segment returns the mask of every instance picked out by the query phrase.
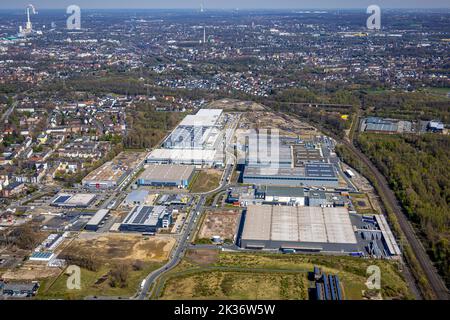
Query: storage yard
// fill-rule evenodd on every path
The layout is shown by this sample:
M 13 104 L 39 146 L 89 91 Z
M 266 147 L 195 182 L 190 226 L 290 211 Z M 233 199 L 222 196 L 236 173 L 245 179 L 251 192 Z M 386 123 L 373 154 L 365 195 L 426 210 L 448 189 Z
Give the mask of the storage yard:
M 304 167 L 288 168 L 268 168 L 253 167 L 249 166 L 245 168 L 243 179 L 243 184 L 267 185 L 300 187 L 303 186 L 338 187 L 339 183 L 339 179 L 332 165 L 330 164 L 308 164 Z
M 276 114 L 272 112 L 255 112 L 244 113 L 240 127 L 240 128 L 257 129 L 278 129 L 280 135 L 298 138 L 299 135 L 303 138 L 308 138 L 320 134 L 318 130 L 310 125 L 295 118 L 289 117 L 288 120 L 280 114 Z

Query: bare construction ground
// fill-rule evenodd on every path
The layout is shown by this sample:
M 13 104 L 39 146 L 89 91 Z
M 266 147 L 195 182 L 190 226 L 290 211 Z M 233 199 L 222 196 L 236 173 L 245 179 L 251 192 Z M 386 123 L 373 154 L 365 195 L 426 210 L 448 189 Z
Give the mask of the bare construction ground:
M 211 211 L 207 212 L 204 220 L 201 227 L 198 235 L 198 239 L 210 239 L 214 236 L 220 236 L 224 240 L 234 240 L 239 223 L 241 215 L 241 210 L 223 210 L 221 211 Z
M 91 233 L 83 233 L 80 237 L 71 244 L 65 251 L 92 254 L 103 261 L 132 261 L 136 260 L 147 261 L 162 261 L 166 260 L 176 240 L 169 237 L 158 237 L 144 238 L 140 235 L 130 234 L 104 234 L 100 235 Z
M 46 265 L 46 263 L 39 263 L 28 261 L 19 267 L 11 269 L 5 272 L 1 277 L 3 279 L 9 281 L 31 281 L 43 279 L 52 277 L 56 276 L 61 272 L 61 268 L 51 268 Z
M 243 101 L 232 99 L 222 99 L 220 100 L 214 101 L 209 104 L 208 108 L 217 109 L 222 109 L 226 111 L 238 111 L 242 112 L 251 111 L 262 111 L 266 109 L 261 105 L 255 102 L 251 101 Z
M 248 112 L 242 115 L 240 129 L 278 129 L 280 135 L 286 136 L 308 138 L 318 135 L 320 131 L 306 123 L 294 118 L 290 118 L 286 115 L 282 116 L 271 112 Z

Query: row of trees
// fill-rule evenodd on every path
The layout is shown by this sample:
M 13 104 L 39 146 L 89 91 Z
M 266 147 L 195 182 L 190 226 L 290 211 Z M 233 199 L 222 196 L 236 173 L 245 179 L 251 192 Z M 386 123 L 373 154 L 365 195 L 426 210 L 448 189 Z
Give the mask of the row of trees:
M 361 95 L 361 101 L 363 108 L 371 114 L 383 117 L 390 117 L 408 120 L 426 120 L 439 119 L 445 123 L 450 123 L 450 106 L 449 99 L 444 96 L 433 95 L 425 92 L 412 92 L 408 93 L 402 92 L 382 92 L 380 93 L 373 93 Z
M 357 144 L 371 159 L 386 177 L 410 220 L 417 225 L 426 242 L 429 253 L 449 286 L 450 284 L 450 202 L 450 173 L 449 169 L 450 149 L 450 137 L 442 135 L 387 135 L 363 134 L 358 137 Z
M 135 108 L 128 111 L 127 118 L 128 126 L 131 128 L 124 139 L 124 146 L 127 148 L 141 149 L 154 147 L 156 145 L 163 139 L 167 132 L 174 128 L 184 115 L 180 113 L 162 112 L 157 112 L 152 105 L 145 103 L 140 103 L 135 106 Z

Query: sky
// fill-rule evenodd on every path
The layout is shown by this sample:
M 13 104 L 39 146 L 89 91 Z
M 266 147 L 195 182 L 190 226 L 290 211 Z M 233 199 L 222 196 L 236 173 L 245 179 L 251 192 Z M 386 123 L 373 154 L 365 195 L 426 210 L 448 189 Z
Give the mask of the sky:
M 124 0 L 19 0 L 0 0 L 0 9 L 24 8 L 27 4 L 31 3 L 35 5 L 37 9 L 65 8 L 69 5 L 74 4 L 87 9 L 104 9 L 127 8 L 171 9 L 200 8 L 200 5 L 203 1 L 205 9 L 233 9 L 237 8 L 242 9 L 300 9 L 323 8 L 366 8 L 372 4 L 378 5 L 382 8 L 450 8 L 450 0 L 384 0 L 311 0 Z

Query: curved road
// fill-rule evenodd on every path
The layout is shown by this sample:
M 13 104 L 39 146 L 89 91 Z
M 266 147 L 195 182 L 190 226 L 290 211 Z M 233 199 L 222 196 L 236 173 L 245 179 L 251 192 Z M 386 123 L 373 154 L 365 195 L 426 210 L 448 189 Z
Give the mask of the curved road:
M 172 269 L 181 261 L 193 235 L 199 214 L 206 201 L 207 196 L 226 189 L 229 183 L 228 179 L 233 171 L 233 164 L 227 164 L 220 186 L 214 190 L 201 194 L 198 202 L 195 208 L 189 216 L 189 220 L 175 250 L 171 254 L 170 259 L 167 264 L 149 274 L 145 280 L 144 285 L 140 289 L 137 299 L 142 300 L 146 299 L 152 284 L 164 273 Z

